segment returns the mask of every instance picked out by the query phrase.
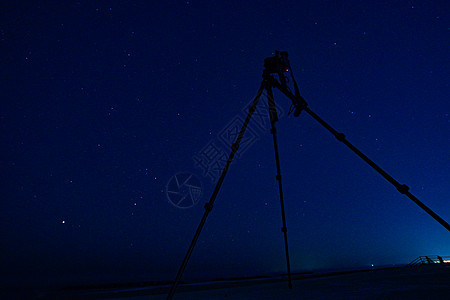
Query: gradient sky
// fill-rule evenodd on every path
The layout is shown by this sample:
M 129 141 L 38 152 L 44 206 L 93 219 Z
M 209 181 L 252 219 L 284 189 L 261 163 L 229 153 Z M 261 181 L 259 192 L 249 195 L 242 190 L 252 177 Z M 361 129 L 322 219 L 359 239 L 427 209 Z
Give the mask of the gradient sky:
M 230 149 L 223 141 L 224 134 L 230 133 L 259 88 L 264 60 L 276 50 L 288 51 L 293 70 L 309 107 L 400 182 L 411 186 L 411 192 L 449 223 L 450 219 L 449 102 L 449 3 L 444 1 L 77 1 L 0 4 L 1 93 L 0 116 L 2 156 L 0 217 L 2 279 L 17 280 L 50 278 L 76 282 L 84 278 L 114 277 L 123 280 L 173 280 L 215 185 L 214 177 L 204 173 L 198 160 L 211 145 L 228 156 Z M 282 113 L 277 124 L 291 262 L 294 271 L 407 263 L 420 255 L 450 255 L 450 233 L 397 190 L 305 113 L 288 116 L 290 101 L 276 90 L 274 98 Z M 231 167 L 182 279 L 285 272 L 285 259 L 272 139 L 268 129 L 253 119 L 247 136 L 250 142 Z M 194 175 L 203 192 L 196 205 L 180 210 L 167 199 L 170 179 L 182 172 Z M 263 96 L 259 104 L 265 105 L 268 99 Z

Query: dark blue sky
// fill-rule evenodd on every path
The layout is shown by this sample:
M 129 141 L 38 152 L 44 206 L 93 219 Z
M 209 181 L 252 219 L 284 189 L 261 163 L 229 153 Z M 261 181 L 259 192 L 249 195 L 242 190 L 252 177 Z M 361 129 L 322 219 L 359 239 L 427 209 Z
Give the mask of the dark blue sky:
M 0 4 L 1 93 L 0 138 L 2 149 L 1 195 L 2 277 L 12 279 L 55 277 L 76 281 L 88 276 L 99 278 L 107 274 L 131 280 L 135 277 L 158 280 L 174 279 L 215 184 L 194 161 L 211 145 L 229 154 L 220 137 L 231 129 L 255 95 L 260 85 L 264 59 L 277 50 L 288 50 L 293 72 L 310 107 L 401 183 L 409 184 L 412 193 L 448 222 L 450 218 L 449 103 L 449 4 L 445 1 L 271 1 L 77 1 Z M 403 195 L 305 113 L 296 118 L 287 114 L 291 102 L 277 91 L 274 97 L 283 114 L 277 124 L 291 259 L 293 271 L 405 263 L 420 255 L 450 253 L 450 233 Z M 232 165 L 187 268 L 184 278 L 230 276 L 286 271 L 272 138 L 267 128 L 257 126 L 256 119 L 250 124 L 252 143 Z M 179 172 L 193 173 L 202 186 L 202 195 L 197 204 L 189 209 L 179 209 L 168 201 L 167 184 Z

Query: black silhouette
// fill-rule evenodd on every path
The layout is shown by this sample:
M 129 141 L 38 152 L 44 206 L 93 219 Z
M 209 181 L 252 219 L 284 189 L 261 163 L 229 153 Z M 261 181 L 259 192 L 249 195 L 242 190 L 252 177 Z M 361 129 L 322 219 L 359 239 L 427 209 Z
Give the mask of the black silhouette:
M 240 143 L 256 107 L 263 90 L 267 91 L 269 106 L 269 112 L 271 124 L 271 132 L 273 136 L 277 172 L 276 179 L 278 181 L 280 197 L 282 217 L 282 231 L 284 235 L 289 288 L 292 288 L 292 283 L 288 250 L 287 231 L 284 208 L 284 202 L 282 189 L 276 130 L 275 124 L 278 120 L 272 89 L 277 88 L 291 100 L 292 104 L 290 112 L 294 111 L 294 116 L 298 117 L 303 110 L 311 116 L 335 136 L 337 140 L 343 143 L 386 179 L 402 194 L 404 194 L 425 211 L 443 226 L 450 231 L 450 225 L 413 195 L 409 191 L 409 187 L 398 182 L 353 145 L 347 141 L 344 134 L 338 132 L 310 109 L 305 99 L 301 96 L 290 65 L 287 52 L 275 51 L 275 55 L 264 60 L 263 80 L 256 96 L 249 108 L 249 112 L 234 144 L 232 144 L 231 151 L 226 164 L 217 183 L 209 201 L 204 206 L 205 212 L 195 233 L 195 234 L 177 274 L 175 281 L 171 287 L 167 299 L 172 299 L 173 296 L 200 234 L 208 216 L 212 209 L 214 203 L 233 158 L 239 148 Z M 294 95 L 287 86 L 288 77 L 284 73 L 290 72 L 294 88 Z M 276 80 L 273 74 L 278 74 L 278 80 Z

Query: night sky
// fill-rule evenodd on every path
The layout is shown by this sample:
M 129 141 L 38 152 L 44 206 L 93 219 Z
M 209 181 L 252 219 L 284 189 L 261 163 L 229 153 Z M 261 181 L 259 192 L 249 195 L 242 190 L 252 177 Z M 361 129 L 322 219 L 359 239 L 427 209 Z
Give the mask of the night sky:
M 0 8 L 0 70 L 1 213 L 0 223 L 1 275 L 3 281 L 90 282 L 101 280 L 173 280 L 187 250 L 217 180 L 217 169 L 231 150 L 229 145 L 260 85 L 264 59 L 278 50 L 287 51 L 301 92 L 314 112 L 346 135 L 347 139 L 394 177 L 446 221 L 450 222 L 449 97 L 449 3 L 444 1 L 54 1 L 1 3 Z M 275 90 L 275 100 L 279 109 L 278 136 L 292 270 L 296 271 L 408 263 L 419 255 L 450 255 L 450 233 L 361 160 L 306 113 L 297 118 L 288 114 L 291 101 Z M 228 173 L 182 279 L 209 278 L 286 272 L 280 208 L 272 138 L 266 119 L 267 96 L 262 95 L 258 110 L 261 114 L 250 122 L 246 139 Z M 178 194 L 173 193 L 175 178 L 181 182 L 193 175 Z

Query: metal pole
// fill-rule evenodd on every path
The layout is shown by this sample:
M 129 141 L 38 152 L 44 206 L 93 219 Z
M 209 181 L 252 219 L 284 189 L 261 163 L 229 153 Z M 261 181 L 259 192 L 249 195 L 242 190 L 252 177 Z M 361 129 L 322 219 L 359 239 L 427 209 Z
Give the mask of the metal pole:
M 283 192 L 282 187 L 281 176 L 281 172 L 278 147 L 277 138 L 277 132 L 275 124 L 278 120 L 278 118 L 271 85 L 268 83 L 266 88 L 268 97 L 269 107 L 269 111 L 271 123 L 271 133 L 273 137 L 275 155 L 276 165 L 277 172 L 276 179 L 278 183 L 280 198 L 281 209 L 282 219 L 282 226 L 281 230 L 284 234 L 285 250 L 287 269 L 288 277 L 288 284 L 289 288 L 292 288 L 292 284 L 289 255 L 288 246 L 287 230 L 285 212 Z
M 249 109 L 249 112 L 244 122 L 237 138 L 234 144 L 232 144 L 231 151 L 225 166 L 217 183 L 208 203 L 204 205 L 205 211 L 200 223 L 195 233 L 195 234 L 177 274 L 175 281 L 171 287 L 168 295 L 166 299 L 172 299 L 181 278 L 200 234 L 208 216 L 212 209 L 216 198 L 219 191 L 224 180 L 226 174 L 233 159 L 235 154 L 238 150 L 239 146 L 247 127 L 252 115 L 256 109 L 257 104 L 264 88 L 264 80 L 253 102 Z
M 423 203 L 419 199 L 409 192 L 409 188 L 406 184 L 401 184 L 370 159 L 346 139 L 344 134 L 338 132 L 309 108 L 305 100 L 301 97 L 294 95 L 287 89 L 283 87 L 280 83 L 273 79 L 273 85 L 277 88 L 293 101 L 294 106 L 299 106 L 300 110 L 304 110 L 324 127 L 336 137 L 336 139 L 343 143 L 356 154 L 394 186 L 402 195 L 403 193 L 450 232 L 450 225 L 438 215 Z M 297 117 L 298 115 L 300 112 L 297 113 Z

